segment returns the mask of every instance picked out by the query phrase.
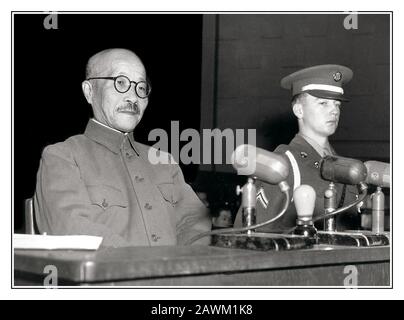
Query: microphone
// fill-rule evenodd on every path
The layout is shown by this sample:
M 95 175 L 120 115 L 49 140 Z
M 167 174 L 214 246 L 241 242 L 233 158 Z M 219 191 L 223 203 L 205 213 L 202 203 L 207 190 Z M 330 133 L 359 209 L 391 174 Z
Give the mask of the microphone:
M 303 221 L 311 221 L 313 216 L 315 206 L 316 194 L 315 190 L 309 185 L 305 185 L 303 184 L 296 188 L 293 193 L 293 196 L 296 209 L 297 215 L 298 220 Z
M 251 145 L 245 144 L 237 147 L 232 154 L 232 165 L 240 175 L 248 175 L 268 183 L 271 184 L 278 184 L 287 179 L 289 172 L 289 167 L 287 161 L 280 155 Z
M 363 164 L 366 166 L 367 170 L 367 174 L 366 183 L 381 187 L 385 187 L 390 188 L 390 165 L 391 164 L 382 162 L 376 161 L 367 161 Z
M 309 185 L 303 185 L 298 186 L 294 191 L 293 196 L 297 213 L 296 227 L 294 229 L 293 234 L 302 236 L 307 237 L 312 244 L 317 243 L 317 231 L 313 224 L 313 220 L 312 219 L 315 206 L 316 197 L 316 193 L 314 189 Z
M 332 156 L 327 156 L 322 159 L 320 166 L 321 175 L 323 179 L 330 181 L 344 184 L 357 185 L 363 182 L 365 182 L 367 174 L 367 169 L 364 164 L 360 161 L 355 159 L 340 157 Z

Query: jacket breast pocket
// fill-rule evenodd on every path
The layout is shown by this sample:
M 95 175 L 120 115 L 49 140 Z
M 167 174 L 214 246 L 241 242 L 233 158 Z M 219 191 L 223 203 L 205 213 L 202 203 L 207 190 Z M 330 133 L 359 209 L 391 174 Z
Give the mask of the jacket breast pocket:
M 157 186 L 164 199 L 172 205 L 175 206 L 175 205 L 178 201 L 178 193 L 174 184 L 172 183 L 161 183 L 163 184 L 158 184 Z
M 90 199 L 92 204 L 96 205 L 105 210 L 109 208 L 115 207 L 119 207 L 126 208 L 128 205 L 127 200 L 123 194 L 120 190 L 111 186 L 105 185 L 91 185 L 87 186 L 89 194 Z

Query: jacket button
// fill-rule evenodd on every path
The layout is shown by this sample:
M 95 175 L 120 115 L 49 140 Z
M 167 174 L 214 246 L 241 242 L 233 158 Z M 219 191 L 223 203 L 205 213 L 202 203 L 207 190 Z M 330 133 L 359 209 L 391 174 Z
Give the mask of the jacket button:
M 108 202 L 107 204 L 106 199 L 103 199 L 102 206 L 103 208 L 104 206 L 104 208 L 108 206 Z
M 156 235 L 156 234 L 152 234 L 151 237 L 152 237 L 152 241 L 156 242 L 161 238 Z
M 314 164 L 315 167 L 318 168 L 319 168 L 319 163 L 317 160 Z
M 144 207 L 145 208 L 149 210 L 153 209 L 152 208 L 152 205 L 151 205 L 148 203 L 146 203 Z

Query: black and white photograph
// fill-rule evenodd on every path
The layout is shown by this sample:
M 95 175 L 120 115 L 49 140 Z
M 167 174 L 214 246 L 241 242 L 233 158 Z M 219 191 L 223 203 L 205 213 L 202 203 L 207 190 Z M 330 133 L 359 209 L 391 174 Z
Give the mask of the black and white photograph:
M 393 287 L 392 256 L 393 239 L 392 142 L 393 11 L 181 12 L 103 12 L 58 11 L 38 12 L 14 11 L 12 15 L 12 224 L 10 234 L 12 244 L 11 289 L 80 288 L 116 289 L 121 288 L 228 288 L 242 292 L 246 288 L 388 289 Z

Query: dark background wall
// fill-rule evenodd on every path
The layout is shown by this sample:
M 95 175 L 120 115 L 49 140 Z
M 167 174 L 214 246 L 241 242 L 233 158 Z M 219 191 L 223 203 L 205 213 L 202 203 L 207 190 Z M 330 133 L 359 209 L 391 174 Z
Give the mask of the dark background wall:
M 280 88 L 279 82 L 281 78 L 304 67 L 321 64 L 341 64 L 350 67 L 354 72 L 353 81 L 345 87 L 346 94 L 351 98 L 351 102 L 343 104 L 338 132 L 330 138 L 339 154 L 364 160 L 371 159 L 389 161 L 390 153 L 390 16 L 386 14 L 358 14 L 358 29 L 345 29 L 343 23 L 348 14 L 260 14 L 256 15 L 242 14 L 223 14 L 214 18 L 205 16 L 204 27 L 207 34 L 204 39 L 204 73 L 207 82 L 202 87 L 202 127 L 233 128 L 255 128 L 257 132 L 257 146 L 272 150 L 281 143 L 288 143 L 297 131 L 297 124 L 290 108 L 290 92 Z M 215 166 L 215 170 L 226 172 L 232 170 L 227 166 Z M 203 170 L 213 170 L 208 165 Z M 216 77 L 208 76 L 215 73 Z

